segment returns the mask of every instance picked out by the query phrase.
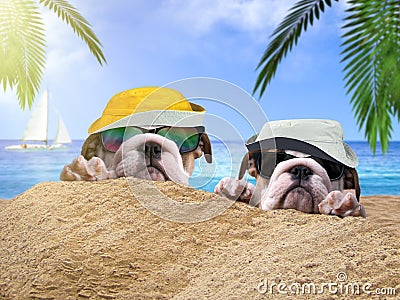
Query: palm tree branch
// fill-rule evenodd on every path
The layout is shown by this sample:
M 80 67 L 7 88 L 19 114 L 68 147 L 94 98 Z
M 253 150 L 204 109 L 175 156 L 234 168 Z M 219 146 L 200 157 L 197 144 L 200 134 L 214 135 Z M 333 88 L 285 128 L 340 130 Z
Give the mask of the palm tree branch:
M 399 120 L 399 94 L 398 90 L 399 82 L 399 64 L 398 54 L 400 49 L 399 42 L 399 32 L 400 24 L 399 13 L 400 5 L 398 1 L 390 0 L 382 1 L 360 0 L 350 0 L 350 7 L 346 12 L 348 16 L 343 27 L 347 31 L 342 35 L 343 41 L 342 62 L 346 63 L 344 70 L 347 93 L 352 94 L 351 99 L 359 128 L 365 127 L 365 134 L 374 152 L 376 151 L 377 140 L 379 136 L 383 152 L 387 151 L 390 137 L 393 129 L 391 118 L 396 111 Z M 398 99 L 393 99 L 394 95 Z
M 39 2 L 49 9 L 54 11 L 58 16 L 60 18 L 73 29 L 73 30 L 88 46 L 90 51 L 101 65 L 106 62 L 105 57 L 101 49 L 102 45 L 101 43 L 93 31 L 89 22 L 80 14 L 78 10 L 67 1 L 65 0 L 39 0 Z
M 39 89 L 45 63 L 45 34 L 42 22 L 39 13 L 39 9 L 35 1 L 31 0 L 10 0 L 0 2 L 0 33 L 0 44 L 2 50 L 0 54 L 0 81 L 5 91 L 8 85 L 12 90 L 16 85 L 16 92 L 21 108 L 24 109 L 27 103 L 30 108 Z
M 271 37 L 272 40 L 269 44 L 260 61 L 257 66 L 257 69 L 262 68 L 257 78 L 255 86 L 253 90 L 253 94 L 260 88 L 260 97 L 262 96 L 267 86 L 275 75 L 279 64 L 288 52 L 292 50 L 293 46 L 297 45 L 297 42 L 303 31 L 306 31 L 308 24 L 313 25 L 314 17 L 319 20 L 320 12 L 324 12 L 325 6 L 331 6 L 331 0 L 300 0 L 292 7 L 289 13 L 274 31 Z

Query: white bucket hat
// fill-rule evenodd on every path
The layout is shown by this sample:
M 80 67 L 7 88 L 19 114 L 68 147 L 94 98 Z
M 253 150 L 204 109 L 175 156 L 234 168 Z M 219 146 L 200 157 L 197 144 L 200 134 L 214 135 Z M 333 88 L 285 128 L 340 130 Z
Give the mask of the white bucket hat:
M 254 142 L 247 143 L 246 146 L 250 152 L 265 149 L 281 149 L 299 151 L 321 158 L 340 163 L 349 167 L 354 168 L 358 165 L 358 159 L 356 153 L 352 150 L 350 146 L 343 141 L 343 129 L 338 121 L 317 119 L 297 119 L 295 120 L 290 120 L 272 121 L 265 124 L 258 135 Z

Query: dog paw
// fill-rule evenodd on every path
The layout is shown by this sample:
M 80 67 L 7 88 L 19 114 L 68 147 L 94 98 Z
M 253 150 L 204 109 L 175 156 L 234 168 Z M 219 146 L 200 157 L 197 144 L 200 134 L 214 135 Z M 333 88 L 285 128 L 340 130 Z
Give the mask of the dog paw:
M 319 210 L 321 214 L 334 215 L 343 217 L 350 216 L 359 216 L 366 217 L 366 213 L 364 208 L 357 200 L 356 196 L 352 193 L 348 193 L 344 195 L 341 191 L 331 191 L 327 196 L 319 205 Z
M 247 182 L 243 179 L 239 180 L 227 177 L 222 179 L 215 187 L 213 192 L 217 194 L 232 200 L 240 200 L 246 202 L 250 200 L 254 192 L 255 188 L 253 184 Z
M 91 158 L 88 162 L 81 154 L 69 164 L 65 165 L 60 175 L 60 179 L 66 181 L 91 181 L 102 180 L 107 179 L 112 177 L 110 173 L 107 169 L 104 163 L 100 158 L 96 157 Z

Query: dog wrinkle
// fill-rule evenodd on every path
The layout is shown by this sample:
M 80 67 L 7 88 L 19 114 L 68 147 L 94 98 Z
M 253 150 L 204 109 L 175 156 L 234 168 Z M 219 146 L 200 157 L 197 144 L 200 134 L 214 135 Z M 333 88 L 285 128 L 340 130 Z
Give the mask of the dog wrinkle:
M 115 159 L 113 169 L 114 167 L 116 172 L 118 176 L 119 177 L 128 176 L 132 176 L 136 175 L 141 176 L 137 178 L 146 178 L 148 177 L 143 177 L 146 169 L 147 169 L 146 166 L 145 162 L 144 155 L 137 151 L 136 150 L 136 155 L 133 155 L 134 150 L 132 150 L 130 155 L 124 155 L 124 157 L 119 160 L 120 159 Z
M 313 195 L 308 190 L 301 186 L 299 186 L 290 190 L 286 195 L 283 201 L 283 203 L 282 208 L 289 209 L 296 209 L 305 212 L 310 213 L 314 211 L 315 203 Z
M 317 162 L 310 158 L 295 158 L 279 163 L 276 168 L 272 177 L 276 174 L 277 177 L 278 175 L 282 173 L 289 172 L 293 167 L 298 166 L 303 166 L 309 168 L 313 173 L 313 179 L 315 175 L 316 176 L 320 177 L 322 179 L 322 183 L 327 187 L 331 187 L 331 183 L 329 178 L 326 172 L 321 165 L 320 166 Z
M 306 212 L 318 212 L 318 204 L 325 199 L 331 189 L 331 184 L 329 178 L 323 168 L 316 162 L 310 158 L 296 158 L 279 163 L 271 177 L 266 193 L 262 198 L 261 204 L 262 208 L 267 210 L 279 208 L 291 208 Z M 313 175 L 309 175 L 306 179 L 295 178 L 290 172 L 295 166 L 304 166 L 308 168 L 312 171 Z
M 188 185 L 189 176 L 183 167 L 183 161 L 178 148 L 174 142 L 155 134 L 147 133 L 148 134 L 138 135 L 133 137 L 125 141 L 114 155 L 114 165 L 118 176 L 133 176 L 145 179 L 163 181 L 170 180 L 187 185 Z M 160 145 L 160 152 L 153 156 L 148 150 L 146 153 L 146 148 L 147 144 L 153 146 Z
M 284 179 L 282 179 L 283 176 L 287 178 L 291 177 L 289 173 L 285 173 L 280 176 L 281 181 L 277 184 L 273 185 L 274 189 L 269 190 L 268 198 L 274 199 L 275 204 L 273 208 L 288 208 L 295 209 L 306 212 L 313 212 L 315 209 L 315 195 L 312 186 L 308 185 L 303 185 L 301 180 L 295 179 L 297 180 L 290 179 L 291 181 L 289 185 L 285 184 L 287 181 Z
M 169 179 L 165 172 L 162 169 L 154 167 L 149 165 L 148 167 L 147 165 L 147 170 L 150 178 L 155 181 L 166 181 Z

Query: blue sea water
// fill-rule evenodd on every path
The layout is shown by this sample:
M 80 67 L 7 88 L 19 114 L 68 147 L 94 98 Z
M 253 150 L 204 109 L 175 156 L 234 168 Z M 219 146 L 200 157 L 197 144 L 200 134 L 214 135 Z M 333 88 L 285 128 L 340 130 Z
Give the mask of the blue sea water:
M 0 140 L 0 199 L 11 199 L 38 183 L 48 181 L 59 181 L 59 175 L 64 165 L 71 162 L 80 152 L 84 140 L 74 140 L 70 148 L 50 151 L 7 151 L 3 148 L 8 145 L 19 144 L 17 140 Z M 358 156 L 359 164 L 358 169 L 362 195 L 374 195 L 381 194 L 400 195 L 400 142 L 392 142 L 388 153 L 384 155 L 378 151 L 374 156 L 370 150 L 369 145 L 365 142 L 348 142 Z M 190 182 L 191 186 L 202 190 L 213 191 L 214 187 L 223 176 L 236 177 L 245 148 L 242 143 L 238 142 L 223 143 L 215 141 L 213 145 L 213 164 L 208 164 L 203 158 L 196 161 L 196 167 Z

